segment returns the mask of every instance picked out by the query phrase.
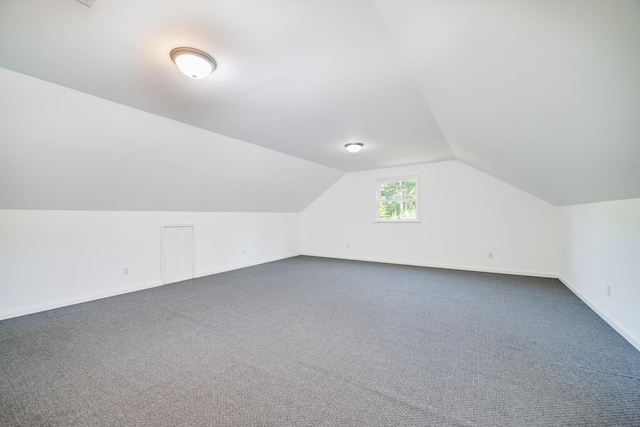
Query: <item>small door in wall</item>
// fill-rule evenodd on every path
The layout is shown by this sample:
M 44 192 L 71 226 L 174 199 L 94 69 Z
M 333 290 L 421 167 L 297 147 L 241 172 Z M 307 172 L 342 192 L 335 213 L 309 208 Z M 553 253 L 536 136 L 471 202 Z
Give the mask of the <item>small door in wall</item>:
M 165 226 L 163 240 L 163 255 L 164 283 L 166 284 L 194 278 L 194 226 Z

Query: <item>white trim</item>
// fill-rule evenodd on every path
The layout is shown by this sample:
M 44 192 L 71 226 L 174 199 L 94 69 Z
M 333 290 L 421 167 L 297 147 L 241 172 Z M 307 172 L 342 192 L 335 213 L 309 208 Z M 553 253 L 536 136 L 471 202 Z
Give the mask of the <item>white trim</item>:
M 640 352 L 640 340 L 624 328 L 619 325 L 599 308 L 596 304 L 591 301 L 574 286 L 566 279 L 560 275 L 556 277 L 600 317 L 606 322 Z
M 335 255 L 304 253 L 295 253 L 287 255 L 269 258 L 222 268 L 206 272 L 195 273 L 194 278 L 198 278 L 285 259 L 302 255 L 307 256 L 352 260 L 368 262 L 375 262 L 435 268 L 505 274 L 559 279 L 562 283 L 640 352 L 640 340 L 605 314 L 597 305 L 593 303 L 565 278 L 556 274 L 537 272 L 500 269 L 489 269 L 464 266 L 402 261 L 385 259 L 368 259 L 357 257 L 347 257 Z M 35 305 L 10 311 L 0 312 L 0 320 L 4 320 L 54 309 L 129 293 L 161 286 L 163 282 L 151 282 L 140 285 L 90 294 L 75 298 L 60 300 L 48 303 Z
M 14 310 L 0 312 L 0 320 L 8 319 L 31 314 L 73 305 L 97 300 L 138 291 L 165 285 L 161 282 L 153 282 L 136 286 L 121 288 L 104 292 L 98 292 L 74 298 L 60 300 L 48 303 L 35 305 Z M 202 273 L 196 273 L 193 278 L 198 278 L 233 270 L 280 260 L 302 255 L 299 253 L 295 253 L 289 255 L 263 259 L 248 263 L 218 269 L 210 272 Z
M 377 219 L 379 220 L 374 220 L 374 223 L 420 223 L 423 221 L 414 219 L 402 220 L 398 219 L 392 220 L 381 220 Z
M 47 303 L 30 306 L 11 311 L 0 312 L 0 320 L 7 319 L 54 309 L 77 304 L 93 301 L 114 296 L 120 295 L 161 286 L 163 283 L 152 282 L 136 286 L 116 289 L 105 292 L 99 292 L 73 298 L 65 299 Z
M 237 264 L 231 266 L 205 272 L 201 272 L 196 275 L 197 278 L 202 277 L 213 275 L 221 273 L 235 270 L 253 266 L 277 261 L 294 257 L 302 255 L 301 253 L 295 253 L 276 257 L 260 259 L 260 260 Z
M 421 222 L 421 200 L 422 198 L 420 193 L 421 189 L 420 174 L 412 174 L 414 175 L 409 175 L 389 177 L 375 178 L 375 196 L 374 200 L 375 204 L 374 209 L 374 223 L 410 223 Z M 391 182 L 412 181 L 416 181 L 416 195 L 415 199 L 416 205 L 416 219 L 406 219 L 408 220 L 398 219 L 388 220 L 380 219 L 380 187 L 382 183 Z M 405 200 L 412 200 L 410 199 L 402 199 Z
M 412 261 L 377 258 L 349 257 L 341 255 L 306 253 L 305 253 L 301 255 L 326 258 L 332 258 L 350 260 L 393 264 L 413 266 L 445 269 L 467 271 L 525 276 L 549 278 L 557 278 L 557 273 L 538 272 L 532 271 L 489 268 L 467 266 L 446 264 L 440 264 Z
M 165 255 L 164 251 L 165 241 L 165 229 L 168 228 L 191 227 L 193 228 L 193 278 L 197 277 L 196 274 L 197 270 L 196 259 L 196 246 L 196 223 L 168 223 L 166 224 L 161 224 L 161 234 L 160 255 L 161 253 L 160 262 L 160 280 L 161 284 L 165 284 L 165 261 L 164 257 Z
M 562 283 L 591 309 L 601 318 L 606 322 L 626 340 L 640 352 L 640 340 L 617 323 L 607 315 L 597 305 L 592 302 L 567 280 L 558 274 L 554 273 L 501 269 L 491 269 L 465 266 L 455 265 L 435 264 L 431 263 L 405 261 L 386 259 L 378 259 L 355 257 L 347 257 L 340 255 L 317 254 L 311 253 L 302 253 L 302 255 L 326 258 L 330 258 L 371 262 L 375 262 L 425 267 L 467 271 L 527 276 L 558 279 Z

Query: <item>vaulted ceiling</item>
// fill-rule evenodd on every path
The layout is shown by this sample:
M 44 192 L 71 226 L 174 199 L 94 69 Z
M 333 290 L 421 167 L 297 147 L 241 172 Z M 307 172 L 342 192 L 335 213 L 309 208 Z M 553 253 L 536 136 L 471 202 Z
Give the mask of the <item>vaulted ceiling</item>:
M 0 67 L 303 159 L 343 172 L 458 159 L 556 205 L 640 197 L 640 0 L 483 1 L 413 0 L 96 0 L 91 8 L 73 0 L 3 0 L 0 4 Z M 178 72 L 168 55 L 177 46 L 190 46 L 206 51 L 217 59 L 218 69 L 204 81 L 190 80 Z M 344 143 L 362 141 L 366 147 L 356 156 L 345 152 Z

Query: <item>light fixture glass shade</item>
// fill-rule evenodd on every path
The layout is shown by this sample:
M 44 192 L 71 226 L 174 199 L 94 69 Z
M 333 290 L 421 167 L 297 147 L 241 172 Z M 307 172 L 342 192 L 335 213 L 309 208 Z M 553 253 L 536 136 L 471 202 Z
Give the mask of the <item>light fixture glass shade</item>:
M 349 143 L 345 145 L 346 149 L 351 153 L 356 153 L 360 151 L 364 144 L 360 143 Z
M 181 47 L 171 51 L 170 56 L 180 71 L 187 76 L 194 79 L 202 79 L 208 76 L 215 69 L 217 65 L 215 61 L 211 56 L 200 50 L 192 48 Z

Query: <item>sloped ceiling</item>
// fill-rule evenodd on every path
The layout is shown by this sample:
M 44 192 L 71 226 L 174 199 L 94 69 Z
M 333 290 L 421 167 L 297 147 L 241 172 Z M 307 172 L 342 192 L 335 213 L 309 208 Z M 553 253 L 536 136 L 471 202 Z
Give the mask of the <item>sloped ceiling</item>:
M 456 158 L 554 204 L 561 205 L 640 197 L 640 1 L 572 0 L 554 1 L 318 0 L 136 0 L 96 0 L 91 9 L 73 0 L 3 0 L 0 4 L 0 66 L 105 99 L 326 166 L 318 181 L 318 190 L 335 178 L 335 173 L 438 161 Z M 205 81 L 193 81 L 181 75 L 168 58 L 171 48 L 189 45 L 206 51 L 215 57 L 220 67 Z M 366 148 L 356 156 L 344 152 L 344 143 L 362 140 Z M 194 156 L 190 170 L 205 170 L 206 157 Z M 311 185 L 312 173 L 300 180 Z
M 456 158 L 556 205 L 562 205 L 640 197 L 640 1 L 579 0 L 575 1 L 406 1 L 376 0 L 376 4 L 398 48 L 435 116 Z
M 0 68 L 0 142 L 0 209 L 94 210 L 105 211 L 278 212 L 300 212 L 342 176 L 342 172 L 311 162 L 115 103 Z

